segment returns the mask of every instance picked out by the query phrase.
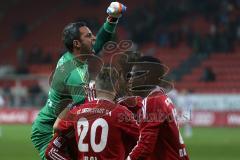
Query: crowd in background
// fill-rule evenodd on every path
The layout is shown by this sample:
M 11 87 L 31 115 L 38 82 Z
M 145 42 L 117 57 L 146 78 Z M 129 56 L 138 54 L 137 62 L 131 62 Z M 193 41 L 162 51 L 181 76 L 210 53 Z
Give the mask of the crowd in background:
M 122 17 L 120 23 L 125 29 L 128 38 L 139 44 L 151 42 L 156 42 L 161 47 L 176 47 L 181 43 L 185 43 L 190 47 L 194 49 L 194 52 L 205 52 L 209 53 L 214 52 L 228 52 L 233 50 L 235 42 L 240 42 L 240 0 L 204 0 L 200 1 L 184 0 L 171 0 L 167 1 L 163 0 L 152 0 L 144 3 L 140 3 L 138 7 L 127 15 Z M 13 37 L 17 40 L 26 34 L 28 26 L 22 22 L 13 26 Z M 75 21 L 81 20 L 86 21 L 90 28 L 96 33 L 101 24 L 97 18 L 89 17 L 79 17 L 79 19 L 75 19 Z M 198 21 L 205 20 L 201 23 L 206 23 L 207 28 L 201 28 L 204 32 L 197 30 L 193 23 L 198 24 Z M 90 1 L 81 0 L 82 4 L 97 6 L 98 3 Z
M 194 52 L 227 52 L 232 51 L 235 43 L 240 41 L 240 0 L 204 0 L 200 1 L 184 0 L 175 1 L 173 0 L 168 1 L 158 0 L 153 3 L 139 7 L 128 17 L 128 21 L 124 22 L 126 27 L 133 40 L 139 43 L 144 43 L 150 41 L 155 41 L 162 47 L 177 47 L 180 43 L 185 42 L 190 47 L 194 49 Z M 199 19 L 203 19 L 208 27 L 201 30 L 208 29 L 203 33 L 197 29 L 192 24 L 197 22 Z
M 3 86 L 0 90 L 0 107 L 3 106 L 16 106 L 14 107 L 28 106 L 42 107 L 45 103 L 47 99 L 47 93 L 40 87 L 38 83 L 34 84 L 29 87 L 28 88 L 20 85 L 17 85 L 13 87 L 7 86 Z

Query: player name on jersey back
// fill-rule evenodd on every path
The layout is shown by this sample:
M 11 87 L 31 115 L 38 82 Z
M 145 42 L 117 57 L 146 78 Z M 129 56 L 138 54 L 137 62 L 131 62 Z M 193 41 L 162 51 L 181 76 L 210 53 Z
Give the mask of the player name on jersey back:
M 77 114 L 82 114 L 86 113 L 93 114 L 100 114 L 107 115 L 111 116 L 111 110 L 103 108 L 81 108 L 83 109 L 79 109 L 77 112 Z

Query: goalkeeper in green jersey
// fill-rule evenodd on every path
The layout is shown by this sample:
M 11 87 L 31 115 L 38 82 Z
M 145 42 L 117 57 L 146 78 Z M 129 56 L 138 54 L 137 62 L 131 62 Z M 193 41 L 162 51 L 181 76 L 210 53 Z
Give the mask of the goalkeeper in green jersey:
M 115 30 L 118 20 L 122 13 L 126 10 L 125 6 L 117 2 L 112 2 L 106 11 L 109 15 L 106 21 L 98 32 L 96 37 L 92 34 L 91 30 L 82 22 L 72 23 L 66 26 L 63 31 L 63 42 L 67 50 L 67 51 L 59 60 L 51 81 L 50 90 L 49 89 L 48 99 L 44 107 L 40 111 L 37 117 L 32 126 L 32 132 L 31 139 L 35 147 L 39 152 L 42 160 L 46 159 L 44 156 L 46 148 L 51 140 L 53 135 L 53 126 L 56 119 L 58 115 L 70 102 L 83 103 L 85 99 L 84 85 L 88 84 L 88 65 L 86 61 L 75 57 L 80 56 L 83 54 L 91 54 L 93 53 L 98 54 L 106 42 L 111 40 Z

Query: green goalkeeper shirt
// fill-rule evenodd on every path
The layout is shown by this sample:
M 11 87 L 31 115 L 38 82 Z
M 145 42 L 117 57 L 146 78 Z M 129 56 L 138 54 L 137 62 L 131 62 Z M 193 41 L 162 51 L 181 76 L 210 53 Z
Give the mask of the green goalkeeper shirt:
M 88 84 L 88 67 L 86 63 L 78 61 L 75 59 L 73 54 L 67 51 L 59 60 L 51 81 L 50 90 L 49 90 L 47 103 L 45 105 L 40 111 L 33 125 L 33 131 L 37 129 L 38 131 L 46 133 L 47 132 L 52 132 L 54 123 L 58 115 L 66 106 L 70 102 L 83 102 L 85 98 L 85 95 L 83 91 L 83 85 Z M 96 37 L 96 41 L 93 48 L 94 48 L 96 54 L 101 50 L 103 46 L 106 42 L 111 40 L 115 31 L 116 23 L 111 23 L 106 21 L 99 31 Z M 32 135 L 32 141 L 37 136 L 34 131 Z M 43 138 L 42 141 L 46 141 Z M 35 146 L 39 146 L 36 143 Z M 39 148 L 41 147 L 36 147 Z

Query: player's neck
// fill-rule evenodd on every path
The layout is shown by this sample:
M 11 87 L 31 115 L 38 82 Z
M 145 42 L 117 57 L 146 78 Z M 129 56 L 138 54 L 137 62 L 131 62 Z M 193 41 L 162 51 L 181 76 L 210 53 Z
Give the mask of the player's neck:
M 73 49 L 72 54 L 75 56 L 79 56 L 80 55 L 80 51 L 76 49 Z
M 113 103 L 116 103 L 114 101 L 115 97 L 116 96 L 110 93 L 97 93 L 97 94 L 96 98 L 100 100 L 105 100 L 109 101 Z
M 79 60 L 83 61 L 83 56 L 81 56 L 80 50 L 73 49 L 72 55 L 73 54 L 75 58 L 76 56 Z

